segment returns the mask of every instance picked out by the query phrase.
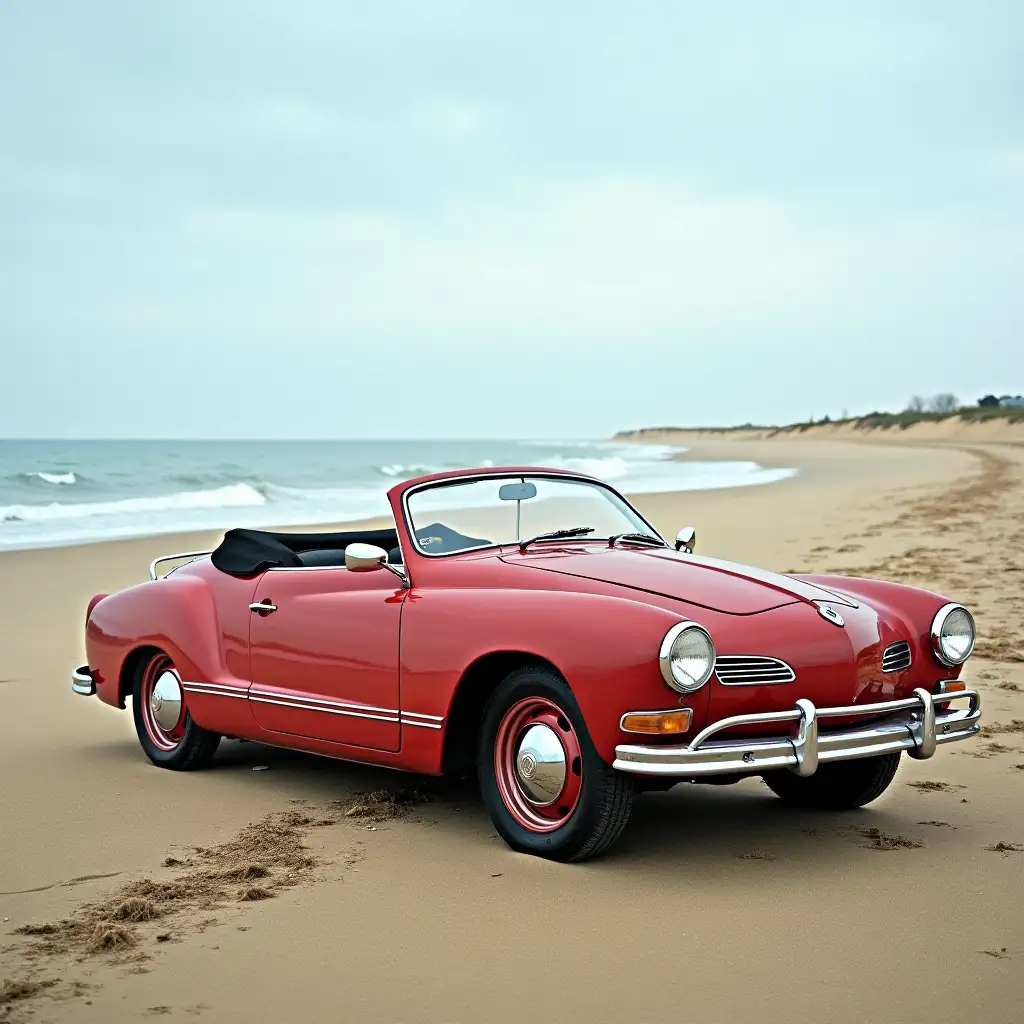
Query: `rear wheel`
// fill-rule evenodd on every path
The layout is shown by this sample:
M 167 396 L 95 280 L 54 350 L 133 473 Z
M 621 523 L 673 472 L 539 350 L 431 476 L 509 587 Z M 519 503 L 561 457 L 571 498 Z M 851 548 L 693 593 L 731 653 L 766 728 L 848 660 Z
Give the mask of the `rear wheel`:
M 497 688 L 484 711 L 478 742 L 478 774 L 484 802 L 499 834 L 512 849 L 563 861 L 581 861 L 600 854 L 619 836 L 628 819 L 634 790 L 631 778 L 610 768 L 597 754 L 572 691 L 561 677 L 543 666 L 525 666 L 510 673 Z
M 141 666 L 133 685 L 133 716 L 140 744 L 151 761 L 158 766 L 176 770 L 188 770 L 204 767 L 214 755 L 221 737 L 202 728 L 193 721 L 187 707 L 186 695 L 180 677 L 171 659 L 161 651 Z
M 801 777 L 787 770 L 766 773 L 762 779 L 780 799 L 797 806 L 829 810 L 847 810 L 862 806 L 876 799 L 888 788 L 896 772 L 901 754 L 896 753 L 821 765 L 813 776 Z

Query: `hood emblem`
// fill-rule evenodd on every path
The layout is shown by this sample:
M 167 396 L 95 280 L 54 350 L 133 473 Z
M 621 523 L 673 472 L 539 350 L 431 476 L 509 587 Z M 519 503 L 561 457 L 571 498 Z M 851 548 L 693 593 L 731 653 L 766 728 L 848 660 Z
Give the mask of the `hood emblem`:
M 828 621 L 839 627 L 844 627 L 845 621 L 841 614 L 832 606 L 826 603 L 818 603 L 817 607 L 820 615 Z

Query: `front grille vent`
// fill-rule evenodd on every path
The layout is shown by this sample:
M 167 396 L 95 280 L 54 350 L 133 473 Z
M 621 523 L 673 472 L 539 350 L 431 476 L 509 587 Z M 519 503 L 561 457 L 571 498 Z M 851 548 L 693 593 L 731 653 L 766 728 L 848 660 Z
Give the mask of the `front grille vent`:
M 885 650 L 882 657 L 882 672 L 889 673 L 902 671 L 910 667 L 912 659 L 911 649 L 909 643 L 905 641 L 891 643 Z
M 794 670 L 785 662 L 773 657 L 745 655 L 719 655 L 716 660 L 716 674 L 723 685 L 754 685 L 792 682 L 795 678 Z

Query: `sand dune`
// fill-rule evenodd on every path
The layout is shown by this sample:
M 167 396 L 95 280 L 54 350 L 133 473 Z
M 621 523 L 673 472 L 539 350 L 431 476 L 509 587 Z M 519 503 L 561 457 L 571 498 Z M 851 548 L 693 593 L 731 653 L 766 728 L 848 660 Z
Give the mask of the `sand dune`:
M 784 807 L 756 779 L 733 787 L 685 786 L 640 798 L 627 832 L 606 857 L 582 866 L 564 866 L 513 854 L 496 837 L 471 783 L 428 780 L 246 744 L 225 744 L 212 770 L 180 775 L 151 767 L 137 746 L 129 715 L 71 695 L 66 671 L 81 653 L 82 614 L 89 595 L 143 579 L 153 554 L 207 544 L 211 537 L 179 537 L 0 555 L 0 918 L 0 1020 L 124 1021 L 158 1017 L 261 1021 L 519 1021 L 539 1008 L 559 1020 L 718 1021 L 1018 1020 L 1024 988 L 1024 626 L 1024 448 L 979 437 L 928 437 L 913 428 L 901 437 L 780 436 L 687 435 L 695 456 L 801 466 L 800 478 L 761 488 L 641 497 L 637 501 L 663 531 L 696 525 L 700 550 L 777 569 L 877 574 L 939 590 L 975 609 L 982 639 L 965 675 L 985 696 L 985 736 L 921 763 L 905 760 L 894 786 L 881 800 L 860 812 L 824 817 Z

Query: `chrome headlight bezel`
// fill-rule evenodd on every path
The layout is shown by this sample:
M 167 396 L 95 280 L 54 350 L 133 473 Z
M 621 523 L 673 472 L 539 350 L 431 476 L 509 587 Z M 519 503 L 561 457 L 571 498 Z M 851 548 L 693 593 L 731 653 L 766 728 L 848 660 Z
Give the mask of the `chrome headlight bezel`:
M 941 607 L 932 620 L 930 631 L 931 644 L 934 655 L 940 663 L 948 667 L 957 667 L 963 664 L 974 651 L 976 643 L 976 626 L 970 611 L 960 604 L 950 603 Z M 958 659 L 950 657 L 943 647 L 943 629 L 951 614 L 958 611 L 963 612 L 967 617 L 971 630 L 971 638 L 969 647 L 966 653 Z
M 659 664 L 663 678 L 668 686 L 677 692 L 685 694 L 693 693 L 702 688 L 710 678 L 714 671 L 716 654 L 714 642 L 710 634 L 704 627 L 693 621 L 687 620 L 675 625 L 668 630 L 662 641 L 659 652 Z M 683 678 L 679 678 L 673 668 L 673 650 L 678 640 L 690 631 L 696 631 L 707 640 L 708 658 L 706 668 L 697 679 L 682 672 Z

